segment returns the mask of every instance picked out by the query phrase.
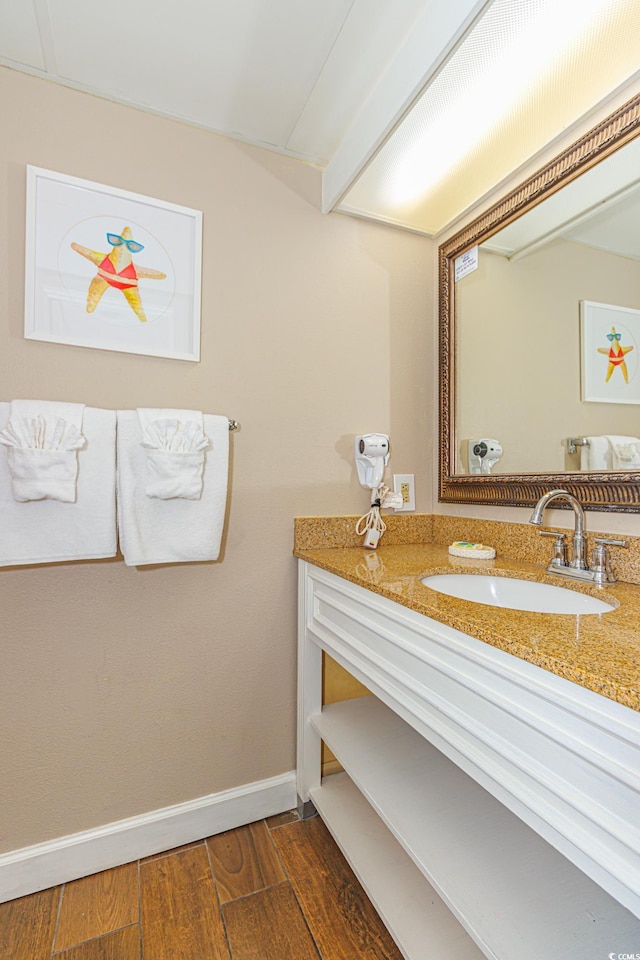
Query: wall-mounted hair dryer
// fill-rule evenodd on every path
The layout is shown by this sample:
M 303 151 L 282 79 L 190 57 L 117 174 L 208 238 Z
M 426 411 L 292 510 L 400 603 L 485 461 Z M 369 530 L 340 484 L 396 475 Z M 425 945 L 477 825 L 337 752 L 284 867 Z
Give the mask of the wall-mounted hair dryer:
M 374 490 L 381 484 L 385 468 L 389 459 L 389 439 L 388 435 L 373 433 L 362 435 L 355 437 L 355 459 L 359 483 L 363 486 Z
M 498 440 L 485 438 L 485 439 L 468 440 L 468 454 L 469 472 L 472 474 L 490 474 L 494 465 L 501 459 L 503 452 L 502 446 Z

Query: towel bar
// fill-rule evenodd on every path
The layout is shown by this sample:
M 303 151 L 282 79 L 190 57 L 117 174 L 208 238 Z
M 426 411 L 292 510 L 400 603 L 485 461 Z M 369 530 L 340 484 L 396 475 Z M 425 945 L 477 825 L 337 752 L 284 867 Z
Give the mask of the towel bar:
M 589 440 L 584 437 L 568 437 L 566 443 L 567 441 L 567 452 L 570 454 L 575 454 L 577 451 L 577 447 L 582 446 L 589 446 Z
M 233 419 L 229 419 L 228 421 L 229 431 L 235 431 L 239 429 L 240 425 L 238 421 Z

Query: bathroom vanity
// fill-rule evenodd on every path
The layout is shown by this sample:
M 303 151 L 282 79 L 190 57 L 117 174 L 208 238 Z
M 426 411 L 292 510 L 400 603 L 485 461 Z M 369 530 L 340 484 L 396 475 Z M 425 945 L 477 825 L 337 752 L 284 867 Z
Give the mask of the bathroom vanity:
M 606 592 L 612 613 L 584 616 L 514 612 L 438 595 L 420 582 L 419 576 L 451 570 L 445 548 L 426 545 L 383 548 L 374 555 L 357 548 L 299 551 L 299 657 L 298 792 L 301 803 L 311 802 L 327 824 L 407 960 L 493 958 L 501 960 L 597 960 L 640 953 L 640 713 L 637 708 L 639 588 L 622 583 Z M 333 658 L 370 690 L 373 695 L 322 707 L 322 651 Z M 490 563 L 494 575 L 536 577 L 537 569 L 530 564 Z M 321 740 L 333 751 L 345 772 L 321 778 Z M 487 572 L 479 560 L 463 568 L 468 573 Z

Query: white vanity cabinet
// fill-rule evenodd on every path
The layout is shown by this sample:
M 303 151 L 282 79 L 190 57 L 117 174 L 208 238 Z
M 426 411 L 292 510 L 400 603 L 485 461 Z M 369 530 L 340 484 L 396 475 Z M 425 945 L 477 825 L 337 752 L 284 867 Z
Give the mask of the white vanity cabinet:
M 298 792 L 301 803 L 311 800 L 334 836 L 407 960 L 469 960 L 486 956 L 500 960 L 602 960 L 640 955 L 640 714 L 310 564 L 299 561 L 299 641 Z M 373 696 L 322 707 L 321 658 L 323 649 L 372 691 Z M 346 772 L 321 779 L 321 740 L 326 741 Z

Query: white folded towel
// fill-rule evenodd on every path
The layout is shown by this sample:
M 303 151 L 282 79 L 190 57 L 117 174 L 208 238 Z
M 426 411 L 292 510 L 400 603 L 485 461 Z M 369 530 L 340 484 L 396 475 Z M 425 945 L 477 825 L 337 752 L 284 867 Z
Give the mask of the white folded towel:
M 86 407 L 80 424 L 87 444 L 78 451 L 78 471 L 75 502 L 62 502 L 52 499 L 42 499 L 18 503 L 13 496 L 6 446 L 0 446 L 0 566 L 55 562 L 111 557 L 116 555 L 115 483 L 115 412 Z M 10 403 L 0 403 L 0 429 L 5 431 L 12 415 Z
M 580 469 L 583 471 L 595 471 L 610 470 L 612 466 L 612 455 L 610 443 L 605 436 L 589 436 L 584 438 L 588 441 L 588 444 L 580 447 Z
M 76 484 L 78 468 L 77 450 L 84 446 L 86 441 L 81 432 L 84 405 L 49 401 L 15 400 L 10 403 L 10 420 L 4 430 L 0 432 L 0 443 L 8 448 L 7 459 L 14 499 L 21 502 L 33 500 L 51 499 L 72 503 L 76 501 Z
M 199 411 L 173 410 L 154 410 L 139 408 L 137 414 L 142 434 L 141 445 L 144 449 L 147 466 L 147 480 L 145 491 L 147 496 L 162 499 L 182 498 L 195 500 L 201 498 L 205 452 L 210 443 L 203 431 L 203 414 Z
M 16 399 L 11 402 L 11 418 L 22 419 L 34 417 L 41 415 L 46 417 L 57 416 L 72 424 L 78 431 L 82 433 L 83 416 L 85 408 L 85 404 L 59 401 L 48 401 Z
M 135 411 L 118 411 L 117 445 L 118 449 L 118 526 L 121 549 L 127 566 L 216 560 L 219 555 L 226 511 L 229 441 L 228 417 L 203 415 L 203 432 L 211 444 L 204 452 L 204 468 L 202 478 L 202 491 L 198 500 L 182 497 L 162 498 L 147 493 L 147 487 L 151 482 L 146 456 L 148 450 L 142 446 L 143 432 L 155 421 L 177 420 L 194 423 L 193 411 L 179 411 L 181 416 L 174 416 L 178 411 L 152 411 L 147 421 Z
M 612 457 L 612 470 L 626 470 L 640 472 L 640 439 L 636 437 L 608 435 L 606 438 L 610 445 Z
M 202 411 L 189 410 L 176 408 L 137 408 L 136 412 L 143 432 L 153 423 L 158 420 L 163 420 L 172 419 L 184 422 L 189 421 L 195 421 L 202 431 L 204 428 L 204 416 Z

